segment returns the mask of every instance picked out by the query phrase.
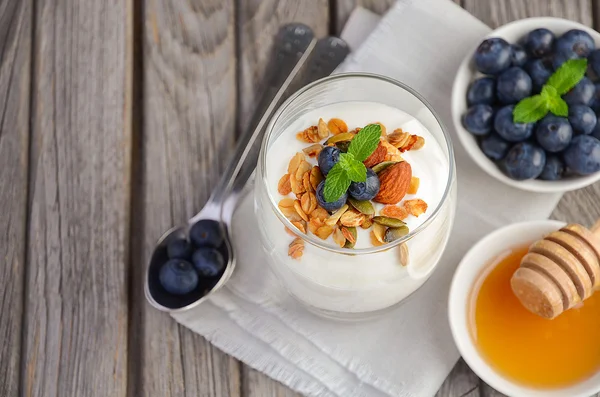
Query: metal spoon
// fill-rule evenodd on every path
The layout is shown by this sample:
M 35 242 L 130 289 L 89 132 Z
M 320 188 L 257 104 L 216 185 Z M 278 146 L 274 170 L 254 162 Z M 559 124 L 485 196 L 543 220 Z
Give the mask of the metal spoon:
M 270 118 L 292 85 L 302 85 L 330 74 L 347 54 L 348 50 L 344 42 L 336 38 L 326 38 L 316 41 L 310 28 L 301 24 L 291 24 L 283 27 L 279 32 L 271 70 L 275 71 L 247 132 L 240 137 L 233 159 L 239 160 L 229 165 L 205 206 L 200 212 L 189 220 L 187 225 L 173 228 L 164 234 L 159 240 L 154 250 L 145 280 L 145 295 L 150 304 L 161 311 L 179 312 L 191 309 L 205 300 L 209 295 L 227 282 L 234 270 L 236 261 L 229 233 L 232 217 L 236 204 L 247 181 L 255 169 L 258 158 L 260 144 Z M 158 278 L 159 269 L 167 259 L 166 246 L 174 239 L 186 237 L 192 226 L 200 222 L 211 222 L 220 229 L 224 240 L 219 249 L 227 263 L 223 274 L 215 280 L 201 278 L 200 286 L 189 294 L 178 296 L 169 295 L 161 287 Z M 299 75 L 309 57 L 310 62 L 304 74 L 304 81 L 296 83 L 295 78 Z

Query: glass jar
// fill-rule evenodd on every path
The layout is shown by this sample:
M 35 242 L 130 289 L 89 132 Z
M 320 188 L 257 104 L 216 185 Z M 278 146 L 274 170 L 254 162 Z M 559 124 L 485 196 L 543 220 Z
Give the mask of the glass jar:
M 438 117 L 428 103 L 415 91 L 403 84 L 383 76 L 363 73 L 346 73 L 330 76 L 308 85 L 294 94 L 280 107 L 271 120 L 262 143 L 255 181 L 255 212 L 259 225 L 261 242 L 270 266 L 289 293 L 312 310 L 326 316 L 340 318 L 360 318 L 393 306 L 407 297 L 421 286 L 431 276 L 444 250 L 452 227 L 456 204 L 456 186 L 454 158 L 450 139 Z M 301 233 L 279 210 L 278 204 L 282 197 L 278 192 L 278 181 L 286 171 L 272 165 L 271 159 L 282 156 L 292 157 L 293 153 L 283 153 L 286 146 L 297 144 L 295 134 L 289 134 L 298 119 L 307 113 L 335 104 L 342 114 L 344 109 L 375 109 L 379 106 L 397 109 L 410 116 L 429 132 L 428 143 L 437 149 L 435 157 L 426 161 L 440 165 L 433 181 L 426 181 L 440 194 L 429 202 L 425 218 L 405 236 L 385 245 L 356 248 L 341 248 L 310 233 Z M 294 238 L 290 232 L 301 239 L 304 245 L 302 258 L 294 259 L 288 253 L 290 244 Z M 408 249 L 408 262 L 403 266 L 400 259 L 403 243 Z

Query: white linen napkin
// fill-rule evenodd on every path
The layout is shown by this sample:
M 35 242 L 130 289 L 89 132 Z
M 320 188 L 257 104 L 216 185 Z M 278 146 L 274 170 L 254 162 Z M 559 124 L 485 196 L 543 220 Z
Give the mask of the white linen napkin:
M 452 340 L 447 318 L 447 294 L 454 269 L 466 251 L 481 237 L 496 228 L 516 221 L 547 218 L 560 198 L 559 194 L 533 194 L 514 189 L 494 180 L 478 168 L 461 146 L 453 129 L 450 110 L 451 89 L 455 73 L 462 59 L 490 29 L 449 0 L 399 0 L 368 35 L 369 30 L 378 20 L 366 11 L 358 9 L 351 17 L 342 36 L 354 50 L 338 71 L 365 71 L 389 76 L 407 84 L 425 96 L 437 111 L 452 134 L 458 174 L 458 207 L 453 232 L 440 264 L 429 281 L 403 304 L 373 322 L 341 323 L 317 317 L 306 310 L 285 292 L 266 265 L 257 234 L 248 232 L 256 222 L 253 212 L 253 198 L 251 193 L 242 201 L 234 218 L 233 235 L 238 265 L 227 285 L 195 310 L 173 316 L 178 322 L 202 335 L 217 347 L 245 363 L 307 396 L 345 397 L 430 396 L 435 394 L 460 356 Z

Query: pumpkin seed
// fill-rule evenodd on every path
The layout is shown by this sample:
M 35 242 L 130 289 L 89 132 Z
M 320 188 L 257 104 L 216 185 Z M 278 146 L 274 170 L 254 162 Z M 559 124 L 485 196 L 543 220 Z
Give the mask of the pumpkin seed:
M 373 218 L 374 222 L 379 224 L 393 228 L 398 228 L 402 227 L 407 225 L 402 221 L 398 219 L 384 216 L 377 216 Z
M 343 142 L 339 142 L 335 143 L 336 147 L 343 153 L 347 153 L 350 143 L 350 141 L 341 141 Z
M 384 161 L 372 167 L 372 169 L 375 173 L 379 174 L 378 173 L 384 170 L 390 166 L 397 163 L 396 161 Z
M 404 226 L 398 227 L 389 228 L 386 232 L 384 236 L 384 241 L 388 243 L 390 243 L 402 237 L 406 236 L 409 232 L 409 228 L 405 225 Z
M 375 214 L 375 210 L 371 202 L 368 200 L 363 201 L 357 200 L 351 197 L 348 197 L 348 202 L 357 210 L 363 214 L 367 215 L 371 215 Z
M 329 138 L 325 143 L 325 145 L 332 144 L 334 144 L 338 142 L 347 141 L 351 141 L 354 136 L 354 134 L 350 132 L 345 132 L 347 133 L 343 133 L 335 135 Z

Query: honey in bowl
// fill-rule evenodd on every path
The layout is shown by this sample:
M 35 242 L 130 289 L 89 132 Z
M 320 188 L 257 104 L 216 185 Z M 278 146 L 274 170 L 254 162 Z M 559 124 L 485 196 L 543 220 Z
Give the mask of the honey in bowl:
M 600 293 L 594 294 L 579 307 L 570 309 L 551 320 L 533 314 L 524 307 L 511 290 L 511 278 L 528 250 L 527 245 L 510 250 L 488 266 L 475 283 L 468 308 L 471 336 L 481 355 L 497 372 L 513 382 L 526 386 L 543 389 L 566 387 L 583 381 L 600 371 Z

